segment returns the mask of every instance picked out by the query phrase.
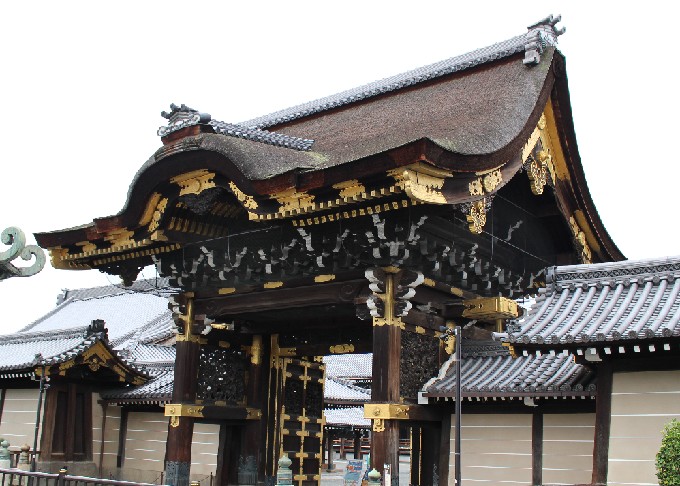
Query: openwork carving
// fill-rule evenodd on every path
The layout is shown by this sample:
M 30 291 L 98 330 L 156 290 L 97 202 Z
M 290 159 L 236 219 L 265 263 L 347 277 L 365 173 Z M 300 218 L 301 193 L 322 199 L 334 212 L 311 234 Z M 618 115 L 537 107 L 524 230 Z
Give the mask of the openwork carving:
M 431 378 L 437 375 L 439 368 L 439 352 L 440 340 L 435 337 L 407 332 L 402 332 L 402 348 L 400 362 L 401 375 L 400 386 L 400 396 L 407 398 L 416 398 L 421 387 Z
M 302 414 L 304 402 L 304 391 L 303 382 L 296 379 L 288 379 L 286 382 L 286 387 L 284 401 L 285 410 L 287 414 L 298 415 Z
M 16 227 L 7 227 L 0 235 L 0 240 L 3 244 L 11 246 L 7 250 L 0 252 L 0 281 L 13 277 L 25 277 L 33 275 L 39 272 L 44 267 L 46 258 L 42 249 L 35 245 L 26 245 L 26 239 L 22 230 Z M 35 256 L 35 260 L 31 266 L 25 267 L 17 267 L 10 262 L 18 257 L 25 261 L 29 261 Z
M 313 417 L 321 417 L 323 406 L 323 386 L 317 382 L 309 382 L 307 386 L 306 407 L 306 415 Z
M 245 383 L 246 357 L 242 351 L 205 345 L 201 349 L 197 397 L 206 403 L 223 402 L 234 405 L 243 404 L 245 395 Z

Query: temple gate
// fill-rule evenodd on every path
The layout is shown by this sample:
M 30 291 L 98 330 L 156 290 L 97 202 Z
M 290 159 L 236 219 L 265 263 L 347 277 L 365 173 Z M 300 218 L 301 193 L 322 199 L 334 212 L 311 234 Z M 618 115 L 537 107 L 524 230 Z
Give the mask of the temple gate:
M 167 125 L 159 129 L 163 144 L 134 178 L 122 213 L 73 229 L 35 235 L 39 243 L 50 250 L 54 267 L 68 269 L 96 268 L 131 282 L 150 263 L 180 291 L 172 303 L 178 329 L 173 404 L 168 406 L 167 478 L 173 485 L 188 485 L 193 422 L 197 418 L 222 423 L 218 476 L 220 485 L 246 481 L 273 484 L 277 460 L 286 451 L 293 462 L 296 485 L 319 484 L 322 435 L 323 368 L 314 358 L 334 353 L 373 352 L 372 398 L 364 413 L 372 422 L 372 458 L 374 467 L 391 466 L 393 482 L 399 479 L 399 427 L 409 427 L 415 439 L 413 484 L 447 484 L 445 455 L 451 418 L 435 406 L 418 405 L 418 392 L 448 358 L 453 344 L 441 331 L 456 324 L 464 324 L 463 339 L 484 339 L 521 311 L 514 300 L 543 286 L 545 266 L 623 258 L 607 234 L 589 197 L 577 150 L 562 55 L 555 49 L 558 18 L 548 17 L 517 38 L 329 98 L 236 125 L 222 122 L 188 107 L 172 105 Z

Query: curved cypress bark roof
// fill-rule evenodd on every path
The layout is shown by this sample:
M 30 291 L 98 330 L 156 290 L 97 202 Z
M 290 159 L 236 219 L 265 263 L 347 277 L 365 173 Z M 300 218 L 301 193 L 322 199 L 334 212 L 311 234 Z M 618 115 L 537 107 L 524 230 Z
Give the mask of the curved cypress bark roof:
M 576 147 L 563 56 L 554 48 L 560 31 L 554 27 L 558 19 L 549 17 L 519 36 L 494 45 L 345 92 L 238 124 L 220 122 L 191 108 L 173 106 L 168 126 L 158 129 L 164 144 L 140 169 L 130 185 L 126 205 L 117 215 L 96 219 L 90 225 L 35 235 L 40 245 L 59 251 L 53 262 L 62 268 L 90 268 L 104 265 L 97 255 L 132 254 L 145 247 L 144 256 L 178 249 L 183 241 L 165 243 L 155 232 L 154 215 L 163 219 L 166 206 L 173 210 L 191 203 L 203 212 L 200 201 L 188 200 L 194 189 L 178 188 L 188 176 L 200 186 L 194 192 L 225 203 L 232 219 L 246 216 L 253 220 L 291 219 L 298 215 L 317 215 L 332 208 L 401 193 L 413 203 L 466 205 L 494 195 L 523 167 L 540 120 L 548 107 L 552 112 L 556 140 L 565 159 L 555 190 L 566 221 L 574 214 L 597 260 L 606 261 L 624 258 L 605 230 L 590 197 Z M 494 179 L 485 190 L 471 188 L 492 170 Z M 130 238 L 120 238 L 126 232 L 135 232 Z M 347 194 L 348 187 L 362 191 Z M 226 228 L 233 219 L 219 223 Z

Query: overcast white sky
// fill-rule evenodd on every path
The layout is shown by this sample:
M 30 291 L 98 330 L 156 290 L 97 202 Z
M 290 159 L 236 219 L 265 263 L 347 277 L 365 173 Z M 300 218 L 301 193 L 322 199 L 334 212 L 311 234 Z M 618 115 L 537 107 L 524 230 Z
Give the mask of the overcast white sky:
M 238 122 L 472 50 L 526 32 L 526 26 L 550 14 L 561 13 L 568 32 L 560 38 L 560 48 L 567 58 L 567 70 L 579 147 L 590 190 L 605 226 L 625 255 L 634 259 L 678 254 L 676 204 L 680 171 L 674 141 L 678 139 L 677 35 L 674 28 L 680 9 L 678 2 L 635 2 L 635 9 L 620 2 L 531 1 L 439 2 L 358 1 L 150 2 L 3 2 L 0 6 L 1 75 L 0 156 L 0 230 L 16 224 L 28 234 L 79 225 L 118 212 L 123 206 L 129 182 L 142 163 L 161 145 L 155 130 L 166 122 L 159 115 L 171 102 L 184 103 L 224 121 Z M 0 334 L 14 332 L 52 309 L 60 289 L 102 285 L 118 280 L 95 271 L 60 271 L 48 268 L 36 276 L 0 282 L 0 301 L 3 311 Z

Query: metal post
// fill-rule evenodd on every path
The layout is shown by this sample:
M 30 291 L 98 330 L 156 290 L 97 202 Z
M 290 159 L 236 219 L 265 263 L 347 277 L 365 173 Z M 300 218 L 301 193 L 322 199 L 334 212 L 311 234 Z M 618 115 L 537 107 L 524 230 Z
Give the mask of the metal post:
M 36 414 L 34 437 L 33 446 L 33 454 L 32 454 L 30 470 L 31 472 L 35 472 L 37 468 L 36 461 L 38 438 L 39 433 L 41 412 L 44 392 L 45 390 L 45 384 L 46 376 L 45 378 L 46 368 L 44 364 L 41 367 L 41 372 L 39 388 L 39 399 Z
M 462 357 L 461 348 L 461 327 L 456 325 L 454 335 L 456 340 L 455 344 L 456 366 L 456 383 L 455 398 L 456 402 L 455 433 L 455 474 L 456 486 L 461 486 L 461 400 L 461 389 L 462 385 L 461 362 Z

